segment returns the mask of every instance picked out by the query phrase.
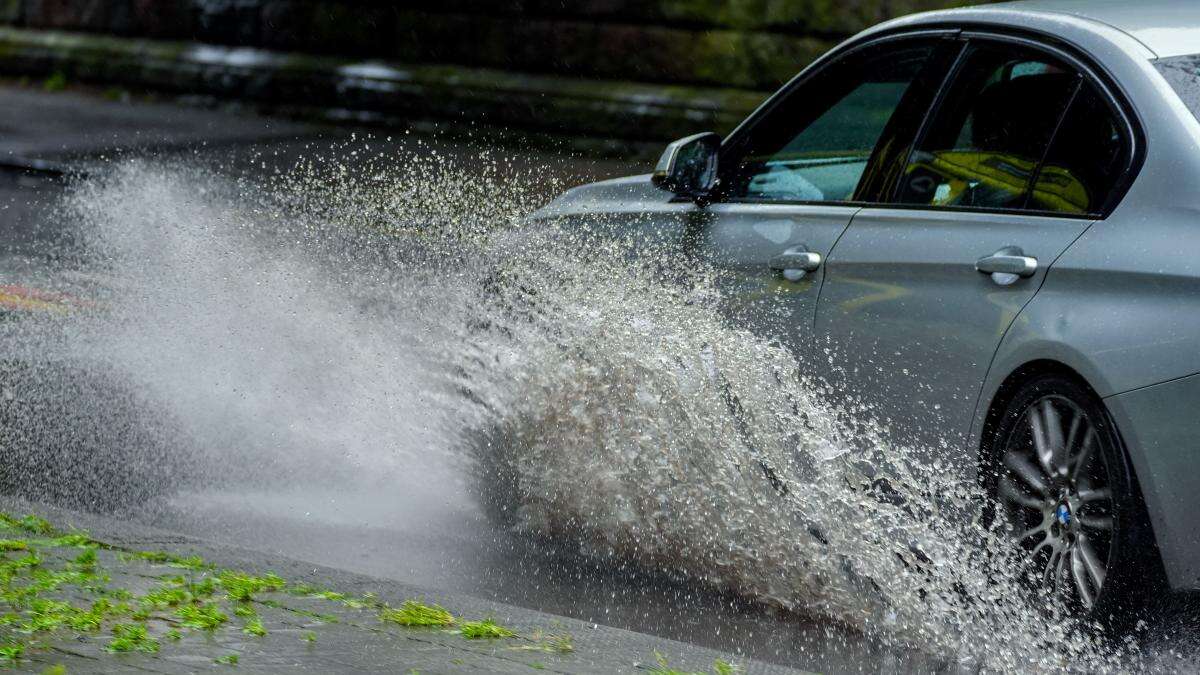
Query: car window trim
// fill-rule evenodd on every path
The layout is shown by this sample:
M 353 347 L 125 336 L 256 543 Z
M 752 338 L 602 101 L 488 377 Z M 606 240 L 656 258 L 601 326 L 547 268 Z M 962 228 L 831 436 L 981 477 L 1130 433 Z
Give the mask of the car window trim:
M 906 124 L 899 130 L 911 132 L 906 138 L 899 136 L 892 127 L 892 120 L 885 126 L 884 133 L 877 141 L 864 172 L 864 178 L 869 178 L 871 171 L 889 170 L 886 165 L 881 165 L 880 151 L 891 141 L 898 138 L 908 142 L 908 154 L 921 137 L 930 117 L 930 111 L 936 108 L 957 71 L 967 47 L 967 43 L 958 35 L 945 37 L 945 43 L 957 48 L 957 52 L 939 56 L 936 49 L 931 59 L 942 58 L 940 80 L 935 84 L 933 96 L 929 99 L 920 115 L 920 120 L 915 124 Z M 882 197 L 888 194 L 889 183 L 874 186 L 873 190 L 864 193 L 860 192 L 865 186 L 860 183 L 853 196 Z M 856 202 L 875 203 L 881 202 L 869 199 L 852 200 Z M 902 100 L 893 115 L 900 112 L 906 102 Z M 927 73 L 919 73 L 918 78 L 924 77 Z M 937 66 L 937 61 L 927 67 Z M 932 72 L 933 77 L 939 75 Z
M 806 67 L 733 129 L 722 142 L 722 151 L 735 149 L 755 125 L 797 89 L 826 68 L 859 51 L 894 41 L 926 37 L 937 38 L 962 39 L 964 47 L 957 58 L 962 59 L 970 40 L 984 39 L 1020 43 L 1059 57 L 1075 68 L 1096 87 L 1102 98 L 1120 121 L 1128 145 L 1123 175 L 1114 186 L 1102 210 L 1084 214 L 1069 214 L 1039 210 L 990 209 L 939 206 L 938 210 L 977 213 L 1017 214 L 1035 217 L 1069 218 L 1103 220 L 1119 205 L 1142 168 L 1147 152 L 1147 142 L 1138 110 L 1115 77 L 1083 49 L 1054 35 L 1032 30 L 988 24 L 963 24 L 926 26 L 871 36 L 830 51 Z M 750 201 L 738 200 L 724 203 L 802 205 L 832 205 L 929 210 L 928 205 L 905 205 L 885 202 L 777 200 Z M 935 102 L 937 106 L 954 69 L 949 69 Z M 931 105 L 921 126 L 925 126 L 937 108 Z
M 1039 43 L 1022 38 L 1004 39 L 991 39 L 978 32 L 965 31 L 960 37 L 963 42 L 962 48 L 942 83 L 937 95 L 931 104 L 913 142 L 913 151 L 922 145 L 946 101 L 946 97 L 960 77 L 964 64 L 979 44 L 996 43 L 1015 44 L 1034 52 L 1041 52 L 1064 63 L 1073 69 L 1078 79 L 1042 154 L 1034 168 L 1026 185 L 1026 195 L 1023 203 L 1027 205 L 1031 199 L 1036 180 L 1040 177 L 1045 160 L 1056 139 L 1059 131 L 1087 76 L 1080 65 L 1065 55 L 1041 47 Z M 902 189 L 902 172 L 890 189 L 884 191 L 888 196 L 885 203 L 889 206 L 915 206 L 923 210 L 992 213 L 1004 213 L 1011 212 L 1033 215 L 1058 214 L 1062 212 L 1026 209 L 1006 209 L 994 207 L 946 206 L 935 206 L 927 204 L 902 204 L 899 200 Z M 1095 212 L 1075 215 L 1094 219 L 1098 216 Z
M 779 106 L 782 101 L 792 95 L 795 90 L 835 63 L 860 51 L 890 42 L 918 38 L 956 37 L 963 32 L 961 28 L 953 27 L 928 27 L 919 29 L 895 32 L 845 44 L 826 53 L 807 66 L 762 103 L 733 129 L 722 142 L 722 149 L 736 145 L 741 142 L 752 127 L 761 122 L 762 118 Z
M 1077 78 L 1074 90 L 1069 98 L 1045 148 L 1028 182 L 1023 210 L 1027 210 L 1028 206 L 1032 201 L 1051 150 L 1058 139 L 1059 132 L 1087 84 L 1087 76 L 1081 72 L 1076 71 Z M 1091 211 L 1086 215 L 1094 215 Z M 1122 146 L 1129 145 L 1123 142 Z
M 932 207 L 928 205 L 857 201 L 769 200 L 738 199 L 734 200 L 715 201 L 711 204 L 763 206 L 781 206 L 844 207 L 937 212 L 951 212 L 1021 216 L 1032 216 L 1042 218 L 1087 220 L 1092 221 L 1103 220 L 1095 213 L 1070 213 L 1053 211 L 997 208 L 980 208 L 956 206 L 948 206 Z
M 921 39 L 955 39 L 963 31 L 959 28 L 925 28 L 892 33 L 853 43 L 827 53 L 804 69 L 740 123 L 722 142 L 721 152 L 724 157 L 729 152 L 739 153 L 751 131 L 788 99 L 801 87 L 810 82 L 828 69 L 837 65 L 863 51 L 893 42 Z M 860 205 L 877 203 L 840 200 L 806 201 L 802 200 L 766 200 L 728 199 L 719 186 L 716 201 L 723 203 L 783 204 L 796 205 L 810 204 L 841 205 Z M 722 160 L 719 175 L 724 183 L 730 163 Z
M 931 210 L 952 210 L 979 213 L 1017 213 L 1040 217 L 1069 217 L 1096 220 L 1106 219 L 1120 202 L 1140 170 L 1145 154 L 1145 137 L 1139 124 L 1135 124 L 1136 110 L 1108 83 L 1116 81 L 1109 73 L 1093 65 L 1094 60 L 1074 46 L 1062 47 L 1047 41 L 989 27 L 963 27 L 960 36 L 966 43 L 963 54 L 967 53 L 974 42 L 997 42 L 1014 44 L 1046 53 L 1068 64 L 1086 81 L 1094 85 L 1109 108 L 1116 116 L 1121 124 L 1125 141 L 1125 160 L 1121 177 L 1110 192 L 1101 209 L 1081 214 L 1066 214 L 1051 211 L 964 207 L 931 207 L 927 205 L 906 205 Z M 927 113 L 926 124 L 937 115 L 944 100 L 939 98 Z M 891 209 L 907 206 L 893 202 L 883 204 Z M 900 190 L 898 183 L 891 192 L 893 201 Z M 1046 150 L 1052 146 L 1057 137 L 1057 130 L 1051 138 Z M 1040 173 L 1040 162 L 1035 173 Z M 1082 89 L 1082 82 L 1076 93 Z M 952 77 L 945 86 L 952 82 Z
M 964 38 L 961 33 L 955 38 L 961 41 L 958 53 L 944 75 L 937 92 L 926 111 L 921 123 L 917 127 L 909 152 L 909 157 L 919 147 L 929 132 L 929 128 L 944 104 L 947 95 L 953 83 L 957 80 L 962 68 L 971 49 L 970 41 Z M 902 171 L 897 174 L 895 182 L 889 187 L 885 186 L 882 192 L 884 196 L 880 204 L 897 204 L 900 188 L 900 178 L 904 175 Z

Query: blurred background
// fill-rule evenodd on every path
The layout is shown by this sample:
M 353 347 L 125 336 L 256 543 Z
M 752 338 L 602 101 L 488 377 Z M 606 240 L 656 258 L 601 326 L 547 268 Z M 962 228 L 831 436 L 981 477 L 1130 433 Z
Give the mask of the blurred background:
M 107 97 L 121 101 L 153 94 L 184 97 L 198 103 L 236 102 L 240 106 L 305 118 L 407 127 L 435 121 L 448 125 L 504 127 L 545 139 L 593 140 L 596 149 L 620 154 L 699 130 L 727 131 L 799 69 L 851 34 L 889 17 L 966 3 L 953 0 L 411 0 L 393 3 L 364 0 L 0 0 L 0 75 L 21 86 L 53 90 L 80 84 L 96 87 Z

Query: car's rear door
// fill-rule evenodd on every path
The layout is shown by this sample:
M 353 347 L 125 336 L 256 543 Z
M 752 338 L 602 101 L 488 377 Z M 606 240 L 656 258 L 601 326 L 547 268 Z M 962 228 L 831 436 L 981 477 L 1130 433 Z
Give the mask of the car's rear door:
M 898 171 L 890 205 L 860 210 L 828 259 L 814 336 L 833 356 L 835 388 L 864 403 L 898 443 L 959 446 L 969 431 L 979 392 L 999 342 L 1024 305 L 1034 296 L 1052 262 L 1094 221 L 1116 176 L 1121 172 L 1129 140 L 1100 85 L 1079 62 L 1062 53 L 1020 40 L 978 35 L 971 38 L 915 144 Z
M 881 184 L 874 167 L 887 165 L 891 150 L 883 141 L 920 122 L 960 45 L 951 38 L 957 32 L 939 31 L 886 39 L 849 50 L 804 76 L 730 137 L 722 148 L 720 186 L 714 202 L 699 212 L 695 252 L 719 271 L 727 310 L 735 324 L 784 343 L 803 356 L 808 353 L 824 261 L 854 215 L 865 203 L 861 195 Z

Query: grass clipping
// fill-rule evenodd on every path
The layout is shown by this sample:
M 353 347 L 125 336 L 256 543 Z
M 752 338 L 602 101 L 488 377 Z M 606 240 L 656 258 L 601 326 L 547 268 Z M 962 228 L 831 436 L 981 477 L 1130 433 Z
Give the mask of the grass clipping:
M 490 619 L 486 619 L 482 621 L 468 622 L 463 623 L 459 632 L 464 638 L 471 639 L 493 639 L 509 638 L 517 636 L 515 632 L 503 626 L 496 624 Z
M 429 605 L 413 600 L 407 600 L 399 609 L 385 608 L 380 611 L 380 619 L 385 622 L 389 622 L 408 627 L 449 627 L 455 623 L 455 619 L 451 613 L 439 605 Z

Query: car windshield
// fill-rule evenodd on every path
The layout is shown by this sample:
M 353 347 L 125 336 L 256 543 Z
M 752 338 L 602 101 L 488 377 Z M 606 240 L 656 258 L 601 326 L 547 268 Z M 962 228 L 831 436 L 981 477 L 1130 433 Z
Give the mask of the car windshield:
M 1156 68 L 1161 73 L 1194 116 L 1200 121 L 1200 54 L 1157 59 L 1154 63 Z

